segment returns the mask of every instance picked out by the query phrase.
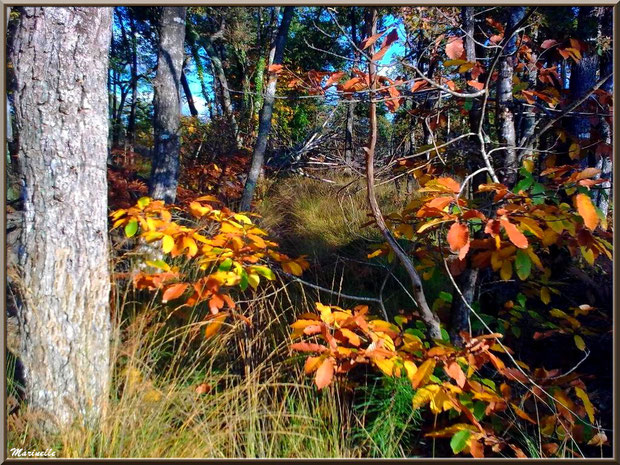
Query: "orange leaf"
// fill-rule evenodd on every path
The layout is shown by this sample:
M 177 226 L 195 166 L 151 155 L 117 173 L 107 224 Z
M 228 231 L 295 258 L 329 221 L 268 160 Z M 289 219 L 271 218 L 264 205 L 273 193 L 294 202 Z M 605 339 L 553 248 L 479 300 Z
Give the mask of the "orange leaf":
M 268 67 L 268 72 L 273 73 L 278 73 L 282 71 L 283 65 L 279 64 L 273 64 Z
M 360 47 L 364 50 L 374 44 L 383 34 L 383 31 L 382 33 L 378 33 L 371 36 L 365 39 L 360 43 Z
M 517 228 L 513 223 L 511 223 L 506 219 L 499 219 L 500 223 L 506 232 L 510 241 L 516 246 L 520 248 L 524 249 L 528 247 L 528 241 L 524 234 L 520 231 Z
M 465 224 L 457 223 L 455 222 L 451 227 L 449 231 L 447 236 L 447 240 L 449 244 L 452 251 L 456 252 L 466 247 L 469 248 L 469 230 Z M 459 253 L 459 258 L 464 259 L 460 255 Z M 465 250 L 465 255 L 467 252 Z
M 590 230 L 594 230 L 597 226 L 599 222 L 599 218 L 589 196 L 585 194 L 577 194 L 575 197 L 575 202 L 579 215 L 583 218 L 585 226 Z
M 472 80 L 468 80 L 467 83 L 478 90 L 482 90 L 484 87 L 484 83 Z
M 189 286 L 187 283 L 178 283 L 170 286 L 163 292 L 162 300 L 164 303 L 170 300 L 173 300 L 181 296 Z
M 303 342 L 301 343 L 295 343 L 290 346 L 292 350 L 303 352 L 316 352 L 321 353 L 327 350 L 327 347 L 319 344 L 309 343 Z
M 462 388 L 464 387 L 466 381 L 466 377 L 464 373 L 459 364 L 455 361 L 453 361 L 443 368 L 449 376 L 454 379 L 459 387 Z
M 223 308 L 224 304 L 224 300 L 222 299 L 220 295 L 216 294 L 215 293 L 209 301 L 209 308 L 212 314 L 217 314 L 221 308 Z
M 377 61 L 381 60 L 386 53 L 387 51 L 390 47 L 389 45 L 385 45 L 376 53 L 371 57 L 372 62 L 373 61 Z
M 412 93 L 417 91 L 427 86 L 427 82 L 423 80 L 418 80 L 417 82 L 416 80 L 412 86 L 412 90 L 411 88 Z
M 318 389 L 322 389 L 330 384 L 333 378 L 334 372 L 334 364 L 332 358 L 326 358 L 317 370 L 315 378 L 315 382 L 318 388 Z
M 458 182 L 451 178 L 447 177 L 437 178 L 437 183 L 449 189 L 453 192 L 455 193 L 459 193 L 460 191 L 460 185 Z
M 326 88 L 339 81 L 346 73 L 343 71 L 339 71 L 332 74 L 331 75 L 326 83 L 324 87 Z
M 319 366 L 321 361 L 321 357 L 313 357 L 311 356 L 306 359 L 306 361 L 304 365 L 304 372 L 308 375 L 314 372 L 318 369 Z
M 511 406 L 517 415 L 518 416 L 523 419 L 533 424 L 537 424 L 537 422 L 529 415 L 515 404 L 511 402 Z
M 451 59 L 455 60 L 461 58 L 465 53 L 462 39 L 457 37 L 449 38 L 445 49 L 447 56 Z
M 452 196 L 439 196 L 441 197 L 434 198 L 425 204 L 427 207 L 432 208 L 436 208 L 440 210 L 443 210 L 447 205 L 451 203 L 454 199 Z
M 207 339 L 211 337 L 217 333 L 221 327 L 224 321 L 228 317 L 227 313 L 223 313 L 210 320 L 205 329 L 205 338 Z

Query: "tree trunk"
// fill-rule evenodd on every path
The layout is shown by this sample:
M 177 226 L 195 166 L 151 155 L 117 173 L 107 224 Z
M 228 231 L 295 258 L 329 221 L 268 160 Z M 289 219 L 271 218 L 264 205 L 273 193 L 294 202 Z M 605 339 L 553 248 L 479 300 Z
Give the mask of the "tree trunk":
M 110 318 L 109 312 L 110 271 L 108 262 L 106 165 L 107 161 L 108 111 L 106 88 L 112 13 L 112 8 L 78 7 L 21 7 L 21 19 L 11 58 L 15 69 L 15 117 L 20 134 L 19 148 L 24 184 L 24 212 L 19 259 L 23 305 L 18 315 L 21 333 L 21 357 L 25 369 L 26 393 L 30 407 L 45 414 L 47 427 L 65 426 L 77 419 L 91 423 L 99 418 L 108 395 Z
M 348 103 L 346 120 L 345 141 L 345 162 L 348 169 L 354 161 L 354 124 L 355 102 L 352 101 Z M 351 29 L 351 40 L 357 45 L 357 25 L 354 7 L 350 7 L 349 17 Z M 358 66 L 359 54 L 355 49 L 354 54 L 355 59 L 354 66 Z
M 516 146 L 515 113 L 512 91 L 513 85 L 513 70 L 516 58 L 516 35 L 511 38 L 504 49 L 504 56 L 500 59 L 497 92 L 498 100 L 497 104 L 498 130 L 500 143 L 507 147 L 503 151 L 503 183 L 511 188 L 516 182 L 518 171 L 518 160 Z M 508 33 L 514 30 L 515 25 L 525 16 L 525 7 L 509 7 L 507 11 L 507 24 L 506 29 Z
M 376 198 L 374 182 L 374 157 L 378 132 L 377 127 L 376 100 L 376 66 L 373 61 L 369 61 L 368 68 L 368 73 L 370 84 L 370 98 L 369 111 L 370 133 L 368 147 L 364 148 L 366 152 L 366 167 L 367 197 L 373 217 L 382 235 L 394 253 L 405 269 L 411 281 L 413 294 L 421 314 L 421 318 L 427 327 L 429 335 L 432 339 L 441 339 L 440 321 L 437 316 L 431 309 L 426 300 L 421 279 L 410 259 L 391 233 L 386 224 Z M 366 12 L 366 36 L 371 38 L 376 32 L 377 13 L 375 7 L 369 7 Z M 374 55 L 374 44 L 367 49 L 370 55 Z
M 167 204 L 175 201 L 178 181 L 180 140 L 179 136 L 180 120 L 180 84 L 184 51 L 186 7 L 163 7 L 159 28 L 159 40 L 157 73 L 153 81 L 154 93 L 154 132 L 155 144 L 152 163 L 150 194 L 152 198 L 164 200 Z
M 601 189 L 596 193 L 595 200 L 598 207 L 607 217 L 611 196 L 611 184 L 610 180 L 612 175 L 612 156 L 602 156 L 597 162 L 596 168 L 601 169 L 601 177 L 608 180 L 600 185 Z M 613 50 L 608 50 L 602 54 L 600 61 L 600 77 L 609 76 L 613 71 Z M 600 34 L 604 37 L 608 37 L 613 45 L 612 15 L 608 12 L 603 11 L 600 27 Z M 612 145 L 612 132 L 611 121 L 605 117 L 601 117 L 601 137 L 605 143 Z M 601 88 L 609 93 L 613 93 L 613 80 L 609 79 Z
M 230 125 L 236 145 L 240 147 L 239 129 L 232 103 L 228 82 L 221 59 L 216 48 L 209 38 L 208 39 L 203 40 L 203 47 L 211 60 L 215 74 L 214 76 L 219 85 L 221 97 L 221 104 L 222 110 Z
M 191 115 L 195 117 L 198 116 L 198 112 L 196 108 L 190 88 L 186 76 L 184 68 L 181 75 L 181 81 L 182 85 L 187 101 L 190 112 Z
M 265 153 L 270 130 L 271 130 L 271 121 L 275 96 L 277 80 L 277 73 L 270 72 L 262 109 L 259 120 L 259 127 L 257 139 L 253 154 L 251 165 L 245 185 L 243 194 L 239 210 L 246 211 L 250 209 L 259 176 L 263 166 Z M 275 64 L 281 64 L 283 59 L 284 49 L 289 28 L 295 8 L 287 5 L 284 10 L 282 21 L 272 49 L 272 53 L 273 59 L 270 60 L 270 65 Z
M 582 54 L 582 59 L 571 67 L 570 86 L 571 100 L 577 100 L 581 98 L 595 86 L 597 79 L 597 73 L 599 66 L 599 58 L 596 52 L 591 50 L 594 44 L 589 44 L 590 49 Z M 596 37 L 595 22 L 593 16 L 593 11 L 594 7 L 579 6 L 577 35 L 579 39 L 587 42 Z M 584 140 L 589 139 L 590 135 L 590 121 L 588 117 L 576 116 L 570 119 L 569 126 L 571 133 L 579 139 Z
M 130 10 L 130 21 L 131 43 L 131 94 L 132 94 L 130 106 L 130 111 L 128 119 L 127 134 L 127 139 L 131 152 L 133 150 L 135 143 L 136 113 L 137 105 L 138 67 L 137 69 L 137 44 L 135 20 Z

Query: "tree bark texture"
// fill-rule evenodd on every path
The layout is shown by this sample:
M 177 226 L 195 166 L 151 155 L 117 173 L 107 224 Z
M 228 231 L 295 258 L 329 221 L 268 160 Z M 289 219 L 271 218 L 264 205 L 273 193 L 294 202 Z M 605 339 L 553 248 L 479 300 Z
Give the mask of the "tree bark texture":
M 514 104 L 512 92 L 513 84 L 513 72 L 517 38 L 515 34 L 508 42 L 503 51 L 504 55 L 499 62 L 499 75 L 497 87 L 497 118 L 500 143 L 507 147 L 501 152 L 504 156 L 503 163 L 503 177 L 502 182 L 510 188 L 516 183 L 518 172 L 518 159 L 516 147 L 516 137 Z M 525 16 L 525 7 L 509 7 L 507 11 L 507 25 L 506 29 L 509 33 L 514 30 L 515 25 Z
M 188 105 L 189 110 L 191 115 L 195 117 L 199 115 L 195 105 L 191 91 L 186 76 L 184 69 L 181 75 L 181 81 Z
M 32 409 L 45 413 L 45 426 L 67 425 L 79 418 L 91 423 L 99 417 L 108 395 L 110 318 L 109 313 L 110 272 L 108 263 L 106 166 L 107 160 L 108 111 L 106 80 L 111 29 L 112 9 L 89 7 L 20 7 L 21 18 L 11 55 L 15 71 L 14 105 L 23 181 L 23 224 L 18 257 L 23 304 L 18 315 L 22 338 L 20 351 L 25 373 L 27 399 Z
M 153 81 L 154 93 L 154 133 L 155 143 L 152 164 L 150 194 L 153 198 L 163 200 L 167 203 L 175 202 L 179 174 L 180 120 L 181 100 L 180 95 L 182 66 L 184 54 L 186 7 L 163 7 L 159 27 L 159 39 L 157 72 Z
M 271 122 L 277 82 L 277 74 L 270 71 L 262 109 L 259 118 L 259 127 L 257 139 L 252 158 L 252 162 L 245 185 L 243 194 L 239 210 L 246 211 L 250 209 L 259 176 L 263 166 L 265 153 L 268 139 L 271 128 Z M 282 19 L 277 36 L 274 43 L 273 52 L 273 59 L 270 60 L 270 64 L 281 64 L 283 59 L 285 45 L 289 27 L 291 22 L 295 7 L 287 6 L 284 10 Z

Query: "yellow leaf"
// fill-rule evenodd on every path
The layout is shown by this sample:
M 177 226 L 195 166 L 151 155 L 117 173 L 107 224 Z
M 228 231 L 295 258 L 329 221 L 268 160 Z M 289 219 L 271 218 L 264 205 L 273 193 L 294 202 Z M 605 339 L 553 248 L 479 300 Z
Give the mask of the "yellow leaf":
M 501 279 L 506 281 L 511 279 L 513 270 L 512 269 L 512 263 L 507 260 L 503 262 L 500 272 L 500 275 Z
M 385 374 L 388 376 L 392 376 L 393 374 L 394 366 L 394 362 L 390 359 L 380 359 L 374 358 L 376 359 L 373 359 L 374 364 Z
M 541 300 L 545 305 L 550 303 L 550 293 L 548 288 L 546 287 L 542 287 L 540 292 L 540 296 Z
M 248 274 L 248 282 L 250 286 L 254 289 L 258 289 L 257 288 L 260 282 L 260 277 L 258 274 L 250 273 L 252 274 Z
M 570 145 L 568 153 L 570 158 L 574 160 L 579 157 L 580 152 L 580 148 L 579 144 L 575 143 L 574 143 Z
M 581 336 L 579 335 L 574 335 L 574 342 L 577 348 L 582 351 L 585 351 L 586 347 L 585 342 Z
M 575 392 L 577 396 L 581 399 L 583 403 L 590 422 L 594 423 L 595 420 L 594 415 L 594 408 L 586 392 L 582 389 L 576 386 L 575 387 Z
M 210 320 L 205 329 L 205 339 L 211 338 L 213 336 L 218 332 L 227 316 L 227 313 L 221 313 Z
M 162 249 L 164 253 L 170 253 L 174 247 L 174 239 L 169 235 L 164 235 L 162 239 Z
M 436 363 L 434 359 L 428 359 L 419 367 L 417 371 L 411 379 L 412 386 L 416 389 L 421 386 L 427 383 L 429 379 L 433 372 Z
M 412 361 L 406 360 L 405 360 L 403 364 L 410 382 L 413 378 L 413 377 L 417 371 L 417 367 Z

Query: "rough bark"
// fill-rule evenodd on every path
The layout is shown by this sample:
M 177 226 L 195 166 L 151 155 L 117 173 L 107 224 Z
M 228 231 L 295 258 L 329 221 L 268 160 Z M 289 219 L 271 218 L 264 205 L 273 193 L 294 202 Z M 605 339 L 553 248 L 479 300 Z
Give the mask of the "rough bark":
M 349 166 L 353 163 L 354 155 L 354 148 L 353 144 L 354 136 L 354 124 L 355 102 L 353 101 L 348 103 L 347 110 L 345 136 L 345 163 Z M 351 31 L 351 40 L 357 45 L 357 22 L 354 7 L 350 7 L 349 16 Z M 354 54 L 355 59 L 354 66 L 358 66 L 357 62 L 359 59 L 359 53 L 355 49 Z
M 516 182 L 518 171 L 518 159 L 516 147 L 515 112 L 512 92 L 513 84 L 513 72 L 517 38 L 515 34 L 509 41 L 504 49 L 504 56 L 500 59 L 499 68 L 499 75 L 497 87 L 497 112 L 498 130 L 500 143 L 507 147 L 503 151 L 503 177 L 502 182 L 511 188 Z M 506 31 L 513 31 L 515 26 L 525 15 L 525 7 L 509 7 L 507 11 Z
M 31 408 L 44 413 L 46 426 L 67 425 L 77 419 L 92 423 L 100 416 L 108 394 L 109 378 L 109 294 L 110 290 L 107 233 L 107 190 L 106 179 L 108 116 L 106 85 L 112 13 L 112 8 L 76 7 L 21 7 L 21 19 L 11 56 L 15 69 L 15 115 L 17 128 L 20 132 L 19 147 L 23 181 L 23 223 L 19 252 L 20 284 L 23 303 L 18 316 L 22 336 L 20 353 L 25 370 L 27 400 Z
M 599 58 L 596 52 L 592 50 L 594 44 L 590 43 L 590 49 L 582 54 L 582 59 L 578 62 L 572 65 L 570 80 L 570 89 L 571 99 L 575 101 L 581 98 L 593 88 L 597 81 L 597 73 L 599 66 Z M 579 39 L 587 42 L 596 37 L 595 21 L 593 17 L 593 13 L 594 7 L 581 6 L 579 9 L 577 30 Z M 569 128 L 572 134 L 582 140 L 589 139 L 591 123 L 588 117 L 579 116 L 575 116 L 570 119 Z
M 366 155 L 366 168 L 367 196 L 373 217 L 382 235 L 391 248 L 398 259 L 404 267 L 410 279 L 412 286 L 413 295 L 416 300 L 423 322 L 426 324 L 430 338 L 441 339 L 440 321 L 437 316 L 431 309 L 426 300 L 421 279 L 410 259 L 391 233 L 386 224 L 376 198 L 374 182 L 374 157 L 378 133 L 375 95 L 373 91 L 376 87 L 376 65 L 370 60 L 368 67 L 369 80 L 371 88 L 369 110 L 370 132 L 368 147 L 365 147 Z M 370 37 L 376 33 L 377 12 L 375 7 L 369 7 L 366 13 L 366 36 Z M 374 55 L 374 44 L 368 50 L 370 55 Z
M 271 123 L 277 80 L 277 74 L 273 72 L 269 74 L 268 82 L 262 107 L 259 119 L 259 126 L 257 139 L 252 158 L 252 162 L 245 185 L 240 207 L 241 211 L 246 211 L 250 209 L 257 182 L 263 166 L 265 153 L 268 139 L 271 128 Z M 270 65 L 282 63 L 287 35 L 294 11 L 294 7 L 288 6 L 284 10 L 282 20 L 272 50 L 270 58 Z
M 159 39 L 157 72 L 153 81 L 154 93 L 154 134 L 155 142 L 152 165 L 150 192 L 152 198 L 164 200 L 167 204 L 175 201 L 179 174 L 180 126 L 180 83 L 184 50 L 186 7 L 163 7 L 159 27 Z

